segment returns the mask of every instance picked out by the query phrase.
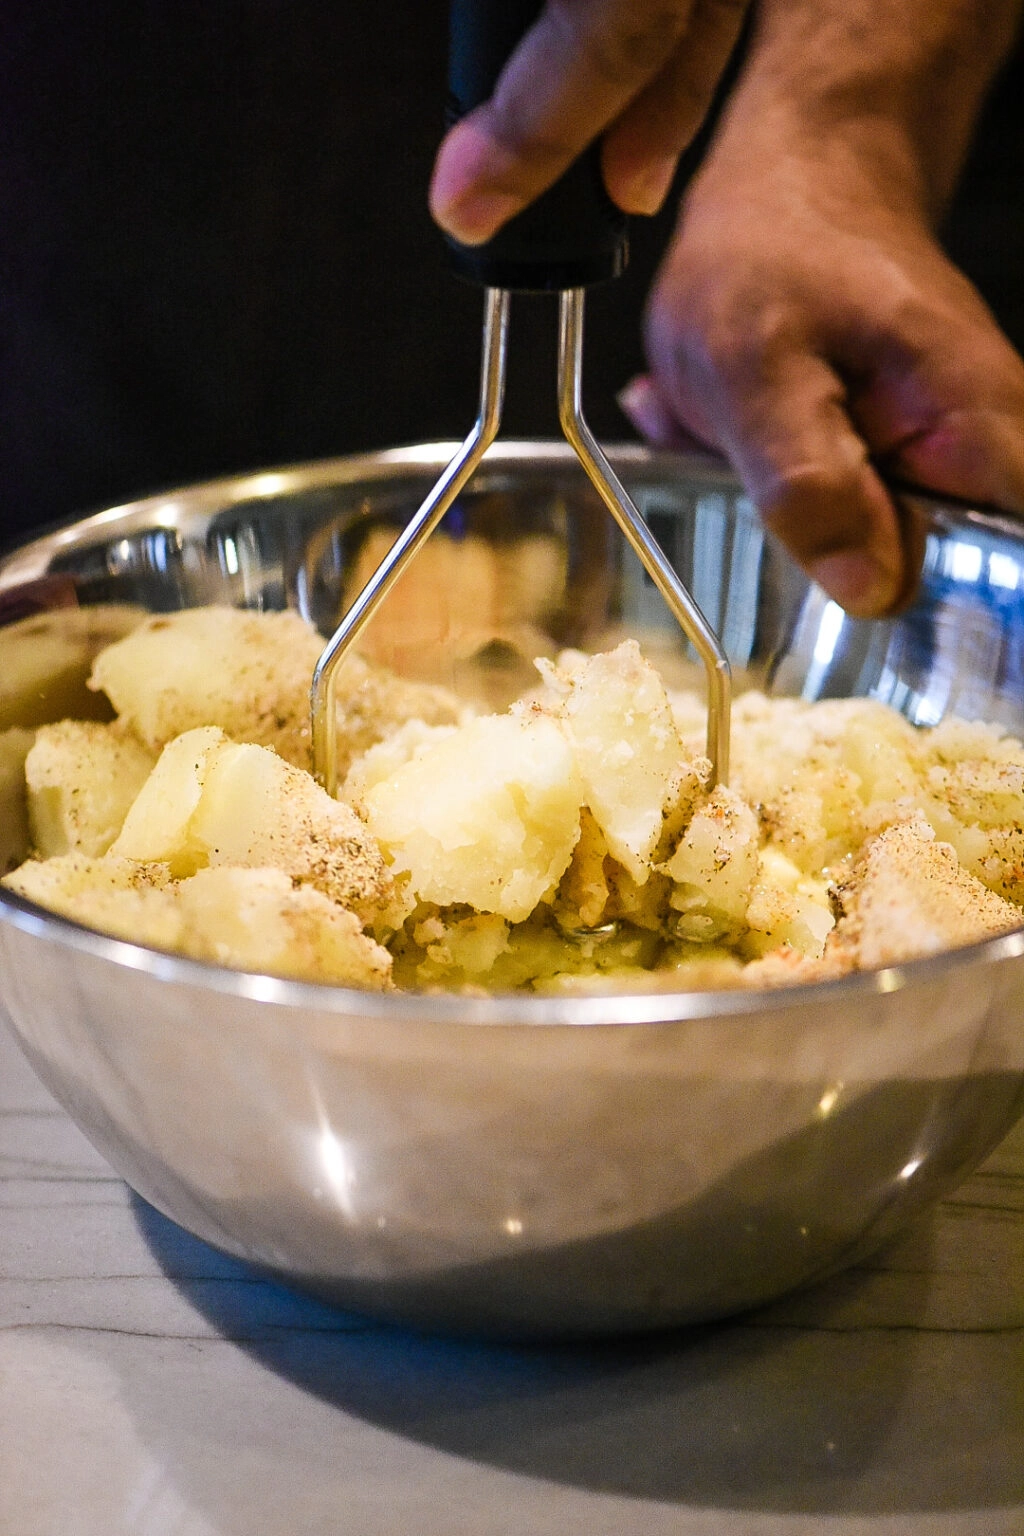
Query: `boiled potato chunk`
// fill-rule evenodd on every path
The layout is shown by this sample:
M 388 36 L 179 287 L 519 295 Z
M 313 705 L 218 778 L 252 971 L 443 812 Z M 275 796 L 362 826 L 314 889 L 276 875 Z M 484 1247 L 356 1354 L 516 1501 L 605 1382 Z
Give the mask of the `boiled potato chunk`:
M 650 858 L 662 831 L 664 813 L 684 753 L 664 685 L 655 670 L 644 660 L 636 643 L 628 640 L 609 653 L 593 656 L 573 677 L 560 711 L 575 755 L 585 803 L 603 833 L 610 852 L 636 882 L 643 883 L 650 874 Z
M 217 726 L 234 740 L 269 746 L 294 766 L 310 768 L 309 692 L 312 674 L 324 645 L 322 637 L 295 612 L 255 612 L 223 607 L 207 607 L 152 617 L 95 659 L 89 687 L 106 693 L 118 715 L 155 752 L 181 733 L 200 727 Z M 338 773 L 343 776 L 353 758 L 409 719 L 421 719 L 434 726 L 458 719 L 459 702 L 444 689 L 403 679 L 352 654 L 344 660 L 337 677 L 338 727 Z
M 579 834 L 582 788 L 571 746 L 557 723 L 543 713 L 481 717 L 426 748 L 364 795 L 368 826 L 390 857 L 395 875 L 405 875 L 418 898 L 441 906 L 464 903 L 515 922 L 526 918 L 562 876 Z
M 183 922 L 182 945 L 186 953 L 234 968 L 382 990 L 390 984 L 391 955 L 363 932 L 359 919 L 310 885 L 297 885 L 280 869 L 219 867 L 202 870 L 175 888 Z
M 664 871 L 677 883 L 670 904 L 683 914 L 679 931 L 692 938 L 716 938 L 723 932 L 742 925 L 758 868 L 759 825 L 752 809 L 731 790 L 719 785 L 696 811 Z
M 589 854 L 577 860 L 557 904 L 560 920 L 572 927 L 574 906 L 584 926 L 602 910 L 610 895 L 602 862 L 608 857 L 618 865 L 623 880 L 644 887 L 652 876 L 652 857 L 682 792 L 682 746 L 662 682 L 631 640 L 608 654 L 591 658 L 570 656 L 563 667 L 542 666 L 542 693 L 506 715 L 475 720 L 442 739 L 409 736 L 401 745 L 412 760 L 396 761 L 399 738 L 355 763 L 349 778 L 372 829 L 415 898 L 441 906 L 463 903 L 517 922 L 523 920 L 563 877 L 584 828 Z M 384 778 L 375 757 L 392 769 Z
M 168 889 L 169 875 L 164 865 L 142 865 L 130 860 L 107 856 L 95 858 L 77 851 L 40 861 L 30 860 L 4 879 L 3 884 L 18 894 L 65 917 L 124 940 L 170 950 L 181 947 L 182 917 Z
M 916 816 L 923 817 L 939 840 L 952 845 L 962 866 L 995 892 L 1018 902 L 1024 901 L 1024 748 L 998 726 L 949 718 L 930 730 L 917 729 L 881 702 L 855 699 L 812 702 L 749 693 L 736 700 L 733 715 L 733 786 L 749 803 L 758 805 L 768 843 L 810 875 L 844 870 L 871 838 Z
M 219 728 L 209 727 L 187 732 L 168 744 L 128 814 L 111 852 L 127 859 L 166 861 L 175 877 L 182 878 L 206 866 L 275 867 L 301 883 L 309 883 L 340 904 L 371 916 L 388 897 L 390 884 L 380 852 L 351 808 L 330 798 L 310 776 L 259 745 L 232 743 Z
M 745 953 L 764 954 L 784 946 L 812 958 L 821 958 L 827 937 L 835 925 L 827 882 L 807 878 L 798 866 L 770 845 L 760 851 L 758 874 L 746 909 L 745 920 L 752 933 L 744 942 Z
M 40 727 L 25 763 L 30 827 L 34 849 L 44 858 L 77 850 L 94 857 L 106 852 L 120 832 L 124 818 L 153 767 L 156 758 L 138 740 L 124 730 L 101 722 L 68 720 Z
M 837 891 L 842 914 L 835 931 L 833 946 L 837 953 L 848 949 L 862 968 L 888 966 L 1002 933 L 1021 926 L 1022 910 L 989 889 L 960 866 L 953 848 L 937 839 L 923 816 L 888 828 L 866 844 L 849 877 Z
M 184 733 L 165 746 L 152 771 L 126 815 L 120 832 L 111 849 L 115 857 L 166 863 L 174 877 L 189 875 L 208 862 L 208 849 L 192 836 L 191 823 L 200 801 L 208 772 L 209 759 L 224 749 L 228 739 L 218 727 L 205 727 Z
M 421 754 L 427 747 L 451 734 L 455 727 L 449 725 L 429 726 L 418 720 L 411 720 L 406 722 L 383 740 L 373 745 L 352 763 L 340 790 L 340 797 L 362 813 L 366 795 L 373 786 L 387 780 L 410 759 Z
M 105 692 L 119 715 L 153 752 L 189 729 L 216 725 L 233 738 L 274 747 L 287 761 L 308 767 L 309 753 L 308 696 L 311 676 L 324 642 L 295 612 L 255 613 L 224 607 L 209 607 L 151 617 L 126 637 L 101 652 L 95 659 L 89 687 Z
M 208 868 L 181 882 L 169 881 L 164 865 L 146 866 L 116 857 L 89 858 L 79 852 L 39 862 L 29 861 L 4 882 L 10 889 L 64 916 L 121 939 L 240 969 L 381 990 L 390 985 L 391 956 L 363 932 L 358 918 L 310 886 L 297 885 L 279 869 Z

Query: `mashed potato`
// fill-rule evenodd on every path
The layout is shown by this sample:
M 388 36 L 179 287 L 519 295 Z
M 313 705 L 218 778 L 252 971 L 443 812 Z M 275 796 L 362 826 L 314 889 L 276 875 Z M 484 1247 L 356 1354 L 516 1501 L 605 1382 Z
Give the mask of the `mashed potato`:
M 572 990 L 784 985 L 895 963 L 1019 927 L 1024 903 L 1024 748 L 995 727 L 952 720 L 925 732 L 869 699 L 807 703 L 746 694 L 734 706 L 732 784 L 710 788 L 700 701 L 671 694 L 632 640 L 605 654 L 538 663 L 539 686 L 504 715 L 471 715 L 442 689 L 404 682 L 356 657 L 340 686 L 339 729 L 346 780 L 334 801 L 309 777 L 305 714 L 309 676 L 320 640 L 293 615 L 263 615 L 216 608 L 151 619 L 97 656 L 90 685 L 105 691 L 117 715 L 112 723 L 65 721 L 39 728 L 23 760 L 33 856 L 5 879 L 11 889 L 70 918 L 119 936 L 227 965 L 372 988 Z

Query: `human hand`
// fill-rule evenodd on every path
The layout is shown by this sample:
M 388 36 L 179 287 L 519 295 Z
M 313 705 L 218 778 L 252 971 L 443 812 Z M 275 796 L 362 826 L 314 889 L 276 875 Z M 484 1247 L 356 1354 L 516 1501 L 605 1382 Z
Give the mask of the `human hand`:
M 490 99 L 455 125 L 445 137 L 436 159 L 430 194 L 431 213 L 443 229 L 466 245 L 485 243 L 506 221 L 546 190 L 594 139 L 603 134 L 601 154 L 604 179 L 611 198 L 627 213 L 655 213 L 667 195 L 680 155 L 698 130 L 740 30 L 748 0 L 549 0 L 509 60 Z
M 745 94 L 742 84 L 705 166 L 684 203 L 679 226 L 649 301 L 645 336 L 651 372 L 624 390 L 622 407 L 647 439 L 667 447 L 697 440 L 727 453 L 765 520 L 829 594 L 856 616 L 876 616 L 900 606 L 916 580 L 916 552 L 906 548 L 898 510 L 882 478 L 905 479 L 934 490 L 1024 513 L 1024 367 L 972 286 L 947 260 L 933 234 L 928 180 L 906 136 L 876 113 L 863 113 L 850 128 L 810 117 L 797 91 Z

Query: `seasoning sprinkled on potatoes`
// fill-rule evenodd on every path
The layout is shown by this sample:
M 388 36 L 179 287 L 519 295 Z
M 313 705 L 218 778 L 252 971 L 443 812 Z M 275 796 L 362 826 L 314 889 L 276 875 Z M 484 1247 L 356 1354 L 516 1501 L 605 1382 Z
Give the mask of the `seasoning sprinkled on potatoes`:
M 709 790 L 701 700 L 672 694 L 632 640 L 604 654 L 538 662 L 538 685 L 504 714 L 476 714 L 442 689 L 400 679 L 357 656 L 346 661 L 337 695 L 342 799 L 330 799 L 309 775 L 308 685 L 322 641 L 298 616 L 204 609 L 150 618 L 97 656 L 90 685 L 105 691 L 118 714 L 113 722 L 65 720 L 12 743 L 6 775 L 21 776 L 33 856 L 6 878 L 11 890 L 75 920 L 127 939 L 229 966 L 375 989 L 596 991 L 792 985 L 894 964 L 1012 929 L 1024 922 L 1024 747 L 995 727 L 955 720 L 918 730 L 877 700 L 809 702 L 746 694 L 734 704 L 732 783 Z

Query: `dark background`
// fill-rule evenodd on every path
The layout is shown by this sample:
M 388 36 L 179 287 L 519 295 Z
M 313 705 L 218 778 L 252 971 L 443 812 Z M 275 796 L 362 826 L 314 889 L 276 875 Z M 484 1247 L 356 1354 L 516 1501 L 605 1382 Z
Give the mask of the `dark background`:
M 440 0 L 386 4 L 292 0 L 99 0 L 84 6 L 5 0 L 0 16 L 0 545 L 27 529 L 165 487 L 223 473 L 405 442 L 464 435 L 475 415 L 481 308 L 480 295 L 452 279 L 425 205 L 425 191 L 442 124 L 447 8 Z M 949 247 L 978 283 L 1019 346 L 1024 345 L 1021 68 L 1020 51 L 990 105 L 947 235 Z M 672 221 L 670 213 L 637 225 L 629 274 L 589 301 L 586 410 L 600 438 L 629 436 L 613 394 L 641 365 L 639 319 L 643 298 Z M 507 434 L 554 433 L 554 301 L 522 298 L 513 309 Z

